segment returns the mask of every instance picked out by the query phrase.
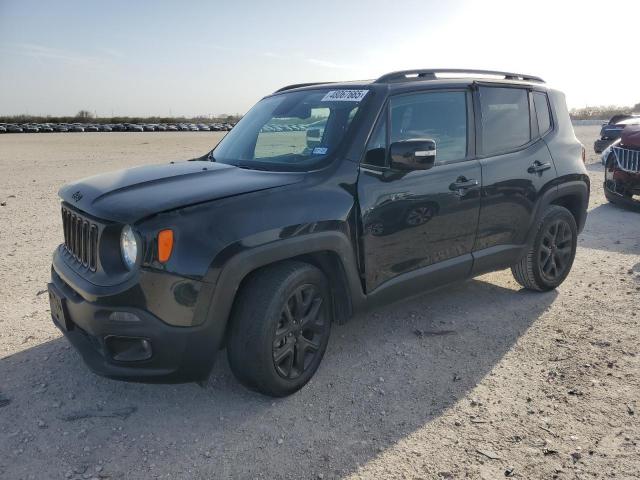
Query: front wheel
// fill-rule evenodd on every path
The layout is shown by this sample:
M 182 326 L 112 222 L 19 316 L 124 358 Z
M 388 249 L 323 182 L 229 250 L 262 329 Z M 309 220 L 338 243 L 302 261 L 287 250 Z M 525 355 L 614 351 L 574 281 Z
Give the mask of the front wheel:
M 296 261 L 287 261 L 258 270 L 245 282 L 235 302 L 227 345 L 228 358 L 231 369 L 240 382 L 251 389 L 267 395 L 279 397 L 291 394 L 303 387 L 310 379 L 318 368 L 327 346 L 330 332 L 332 306 L 329 286 L 324 274 L 314 266 Z
M 546 291 L 554 289 L 562 283 L 570 272 L 575 256 L 577 245 L 577 227 L 574 217 L 566 208 L 556 205 L 551 205 L 546 209 L 538 223 L 533 240 L 528 251 L 512 269 L 513 276 L 519 284 L 528 289 L 538 291 Z

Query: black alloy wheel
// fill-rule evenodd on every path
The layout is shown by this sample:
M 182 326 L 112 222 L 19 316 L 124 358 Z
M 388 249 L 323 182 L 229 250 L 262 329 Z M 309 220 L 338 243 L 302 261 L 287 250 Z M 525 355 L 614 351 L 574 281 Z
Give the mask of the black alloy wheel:
M 539 263 L 540 273 L 548 282 L 552 283 L 565 275 L 567 269 L 571 264 L 571 256 L 573 248 L 573 233 L 568 223 L 563 219 L 559 219 L 548 225 L 542 237 L 542 241 L 539 248 Z
M 323 338 L 328 332 L 327 326 L 328 322 L 324 300 L 318 289 L 314 285 L 306 284 L 298 287 L 284 304 L 274 335 L 272 354 L 275 369 L 283 378 L 292 379 L 298 378 L 314 363 L 314 359 L 319 353 Z

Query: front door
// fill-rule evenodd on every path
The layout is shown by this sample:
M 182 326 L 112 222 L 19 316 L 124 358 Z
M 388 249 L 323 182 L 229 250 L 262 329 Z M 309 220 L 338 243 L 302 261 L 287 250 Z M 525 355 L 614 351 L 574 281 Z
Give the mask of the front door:
M 473 159 L 473 126 L 471 95 L 466 90 L 422 92 L 392 96 L 371 137 L 361 169 L 358 184 L 358 196 L 362 219 L 362 254 L 367 292 L 370 293 L 386 281 L 451 259 L 458 267 L 457 272 L 469 272 L 471 268 L 471 254 L 478 220 L 481 171 L 479 162 Z M 433 139 L 436 143 L 436 163 L 430 170 L 398 171 L 389 167 L 388 148 L 390 143 L 410 139 Z

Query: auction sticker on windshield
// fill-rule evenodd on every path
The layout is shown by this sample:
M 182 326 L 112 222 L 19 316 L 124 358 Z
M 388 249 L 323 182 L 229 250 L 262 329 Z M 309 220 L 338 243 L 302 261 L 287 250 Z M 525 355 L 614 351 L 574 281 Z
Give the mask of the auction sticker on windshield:
M 341 101 L 360 102 L 365 96 L 368 92 L 368 90 L 348 90 L 334 90 L 330 91 L 323 97 L 321 101 Z

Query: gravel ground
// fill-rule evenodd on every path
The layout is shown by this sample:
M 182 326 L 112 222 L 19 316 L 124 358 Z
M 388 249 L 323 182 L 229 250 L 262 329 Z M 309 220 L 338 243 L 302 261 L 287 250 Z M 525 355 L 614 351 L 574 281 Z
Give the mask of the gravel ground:
M 51 323 L 46 292 L 51 253 L 62 236 L 56 191 L 63 182 L 127 166 L 194 157 L 205 152 L 219 135 L 194 133 L 0 135 L 0 396 L 0 478 L 127 478 L 317 478 L 496 479 L 504 477 L 558 479 L 640 478 L 640 353 L 639 346 L 640 294 L 640 215 L 606 203 L 601 186 L 603 174 L 597 155 L 588 156 L 593 195 L 572 273 L 557 291 L 541 294 L 522 291 L 506 270 L 380 309 L 335 328 L 323 365 L 307 388 L 289 398 L 274 400 L 249 392 L 236 383 L 222 354 L 208 385 L 146 385 L 117 382 L 92 375 Z M 577 127 L 577 134 L 590 152 L 599 127 Z

